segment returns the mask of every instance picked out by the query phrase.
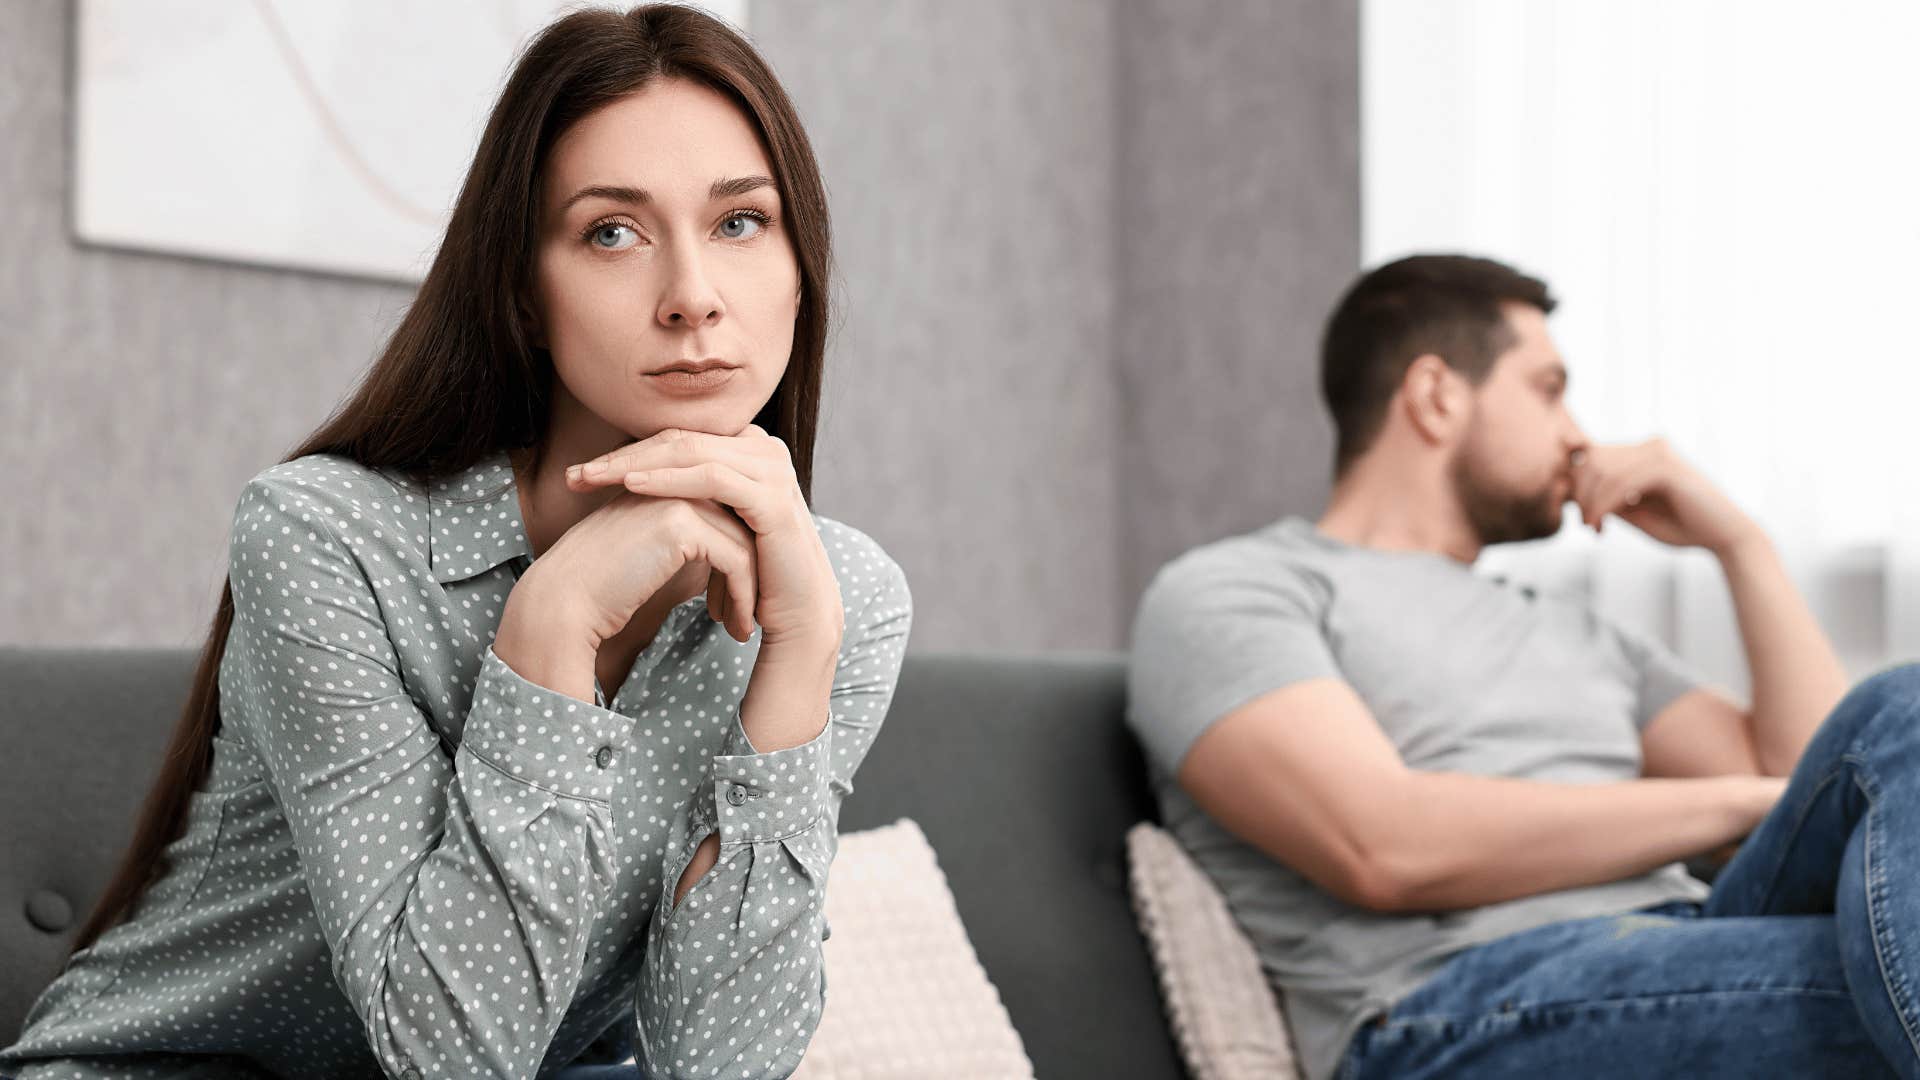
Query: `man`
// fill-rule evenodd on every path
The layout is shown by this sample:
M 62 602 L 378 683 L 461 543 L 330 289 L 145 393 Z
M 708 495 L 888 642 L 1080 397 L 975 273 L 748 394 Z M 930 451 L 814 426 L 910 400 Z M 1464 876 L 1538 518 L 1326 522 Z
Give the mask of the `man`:
M 1664 442 L 1592 446 L 1564 404 L 1568 373 L 1546 329 L 1555 302 L 1543 283 L 1489 259 L 1418 255 L 1365 274 L 1331 315 L 1322 344 L 1322 389 L 1337 429 L 1335 490 L 1317 523 L 1296 517 L 1183 554 L 1150 583 L 1135 623 L 1128 720 L 1149 752 L 1166 824 L 1220 888 L 1282 997 L 1309 1080 L 1444 1076 L 1920 1076 L 1920 666 L 1884 672 L 1848 694 L 1845 672 L 1760 528 Z M 1664 542 L 1711 550 L 1730 585 L 1753 681 L 1751 709 L 1701 684 L 1658 642 L 1610 623 L 1574 601 L 1472 572 L 1485 546 L 1553 535 L 1569 500 L 1593 529 L 1617 516 Z M 1710 888 L 1681 864 L 1741 842 Z

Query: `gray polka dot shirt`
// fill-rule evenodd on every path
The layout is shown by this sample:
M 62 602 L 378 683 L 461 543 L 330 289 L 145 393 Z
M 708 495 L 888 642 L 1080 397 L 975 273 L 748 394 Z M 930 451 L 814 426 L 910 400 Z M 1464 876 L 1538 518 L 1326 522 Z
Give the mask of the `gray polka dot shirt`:
M 186 834 L 167 849 L 169 871 L 143 894 L 130 919 L 75 955 L 35 1004 L 19 1042 L 0 1052 L 0 1072 L 30 1080 L 191 1075 L 316 1077 L 547 1077 L 567 1064 L 637 1057 L 649 1077 L 768 1077 L 792 1072 L 816 1027 L 823 1001 L 824 892 L 842 799 L 887 710 L 909 631 L 912 601 L 900 567 L 859 530 L 816 516 L 846 607 L 845 633 L 825 731 L 803 746 L 756 753 L 737 718 L 760 638 L 739 644 L 706 615 L 704 595 L 677 606 L 609 703 L 598 685 L 593 705 L 521 679 L 490 648 L 507 595 L 531 558 L 509 461 L 503 451 L 417 495 L 343 456 L 313 455 L 267 469 L 248 484 L 233 516 L 229 569 L 236 612 L 220 673 L 222 721 L 207 782 L 191 799 Z M 718 830 L 720 859 L 677 906 L 672 892 L 701 839 Z

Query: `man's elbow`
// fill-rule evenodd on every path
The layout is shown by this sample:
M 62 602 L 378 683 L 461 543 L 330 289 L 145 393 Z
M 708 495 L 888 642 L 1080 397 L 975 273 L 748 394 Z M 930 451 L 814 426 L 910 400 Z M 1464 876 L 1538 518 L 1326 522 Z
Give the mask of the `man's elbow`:
M 1334 881 L 1328 883 L 1330 890 L 1346 903 L 1377 913 L 1397 913 L 1410 909 L 1410 876 L 1396 859 L 1380 854 L 1357 854 L 1344 862 Z
M 1397 897 L 1394 885 L 1371 870 L 1356 870 L 1347 872 L 1337 883 L 1329 883 L 1328 891 L 1333 892 L 1338 899 L 1352 906 L 1375 913 L 1387 913 L 1393 911 Z
M 1370 842 L 1356 843 L 1344 861 L 1340 898 L 1369 911 L 1385 914 L 1405 914 L 1443 910 L 1450 906 L 1446 896 L 1456 893 L 1468 868 L 1458 854 L 1430 835 L 1416 843 L 1404 842 L 1407 832 L 1402 826 L 1371 838 Z

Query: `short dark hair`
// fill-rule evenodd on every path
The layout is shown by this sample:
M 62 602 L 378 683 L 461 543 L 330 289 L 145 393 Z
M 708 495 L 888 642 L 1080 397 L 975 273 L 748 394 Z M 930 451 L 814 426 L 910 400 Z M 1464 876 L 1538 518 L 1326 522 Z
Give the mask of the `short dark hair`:
M 1521 302 L 1550 314 L 1558 303 L 1544 282 L 1492 259 L 1452 254 L 1407 256 L 1366 273 L 1343 296 L 1326 323 L 1321 350 L 1321 390 L 1336 428 L 1335 476 L 1344 472 L 1372 443 L 1385 421 L 1387 409 L 1412 360 L 1433 353 L 1477 385 L 1491 371 L 1495 360 L 1515 343 L 1502 309 L 1503 302 Z

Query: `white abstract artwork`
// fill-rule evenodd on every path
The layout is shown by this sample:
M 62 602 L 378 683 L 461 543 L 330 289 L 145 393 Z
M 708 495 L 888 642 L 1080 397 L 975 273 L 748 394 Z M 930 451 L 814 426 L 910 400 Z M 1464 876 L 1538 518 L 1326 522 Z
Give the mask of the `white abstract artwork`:
M 417 283 L 429 268 L 488 113 L 521 50 L 540 29 L 564 12 L 585 7 L 626 8 L 627 4 L 510 0 L 407 0 L 78 0 L 74 228 L 88 243 Z M 748 0 L 712 0 L 695 5 L 745 31 Z

